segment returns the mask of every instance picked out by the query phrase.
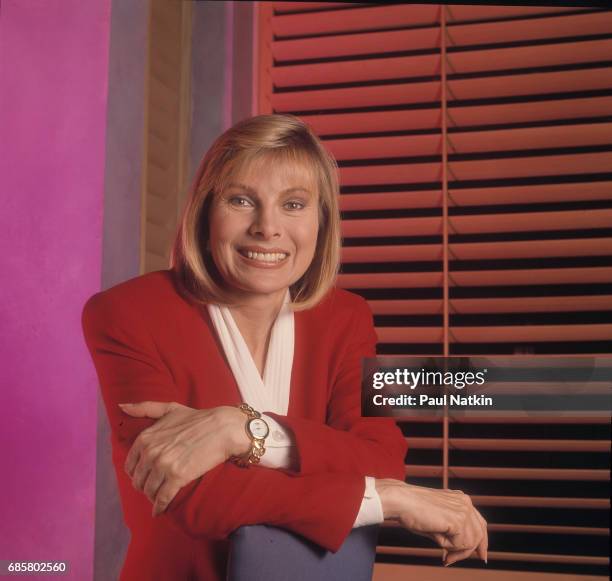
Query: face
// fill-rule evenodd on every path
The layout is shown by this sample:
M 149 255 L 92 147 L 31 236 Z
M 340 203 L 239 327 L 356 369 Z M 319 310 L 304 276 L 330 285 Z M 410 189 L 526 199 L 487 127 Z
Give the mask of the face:
M 312 262 L 316 247 L 319 222 L 318 195 L 315 181 L 308 169 L 300 164 L 263 159 L 251 162 L 229 178 L 223 191 L 216 194 L 211 206 L 209 216 L 209 247 L 213 260 L 227 287 L 236 298 L 244 299 L 254 295 L 265 295 L 280 300 L 285 294 L 287 289 L 301 278 Z

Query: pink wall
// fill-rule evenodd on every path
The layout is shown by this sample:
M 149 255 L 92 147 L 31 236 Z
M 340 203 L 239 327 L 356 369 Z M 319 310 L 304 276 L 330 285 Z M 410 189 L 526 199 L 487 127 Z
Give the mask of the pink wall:
M 0 11 L 0 235 L 2 278 L 0 282 L 0 449 L 2 461 L 0 484 L 0 559 L 70 561 L 71 573 L 63 579 L 92 579 L 95 482 L 96 405 L 97 383 L 80 334 L 80 310 L 86 298 L 100 288 L 103 192 L 110 0 L 2 0 Z

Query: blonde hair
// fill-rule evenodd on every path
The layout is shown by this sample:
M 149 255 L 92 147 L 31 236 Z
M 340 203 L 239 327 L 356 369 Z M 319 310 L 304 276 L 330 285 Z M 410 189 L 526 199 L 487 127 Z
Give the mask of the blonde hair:
M 238 123 L 220 136 L 202 159 L 187 201 L 171 254 L 171 266 L 181 290 L 187 298 L 197 303 L 231 304 L 229 296 L 206 248 L 209 238 L 209 210 L 214 194 L 222 191 L 231 175 L 246 164 L 264 156 L 273 160 L 303 164 L 313 171 L 318 189 L 319 227 L 314 258 L 303 276 L 290 287 L 293 310 L 304 310 L 317 304 L 334 284 L 339 267 L 341 240 L 338 201 L 339 190 L 336 163 L 307 125 L 294 116 L 274 114 L 256 116 Z

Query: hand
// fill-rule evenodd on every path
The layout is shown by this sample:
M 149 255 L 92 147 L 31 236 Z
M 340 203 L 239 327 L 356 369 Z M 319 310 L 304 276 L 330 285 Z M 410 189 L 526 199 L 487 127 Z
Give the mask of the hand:
M 387 518 L 399 521 L 405 528 L 413 532 L 430 538 L 443 548 L 443 560 L 446 567 L 475 553 L 486 563 L 488 546 L 487 523 L 473 505 L 469 496 L 460 491 L 445 489 L 435 489 L 410 485 L 397 480 L 385 479 L 376 479 L 376 485 L 383 507 L 383 515 Z
M 132 479 L 133 486 L 146 495 L 153 504 L 153 517 L 164 511 L 181 488 L 233 456 L 246 453 L 251 445 L 244 429 L 245 415 L 237 408 L 227 406 L 198 410 L 173 402 L 143 402 L 134 404 L 119 404 L 124 412 L 134 417 L 145 417 L 159 419 L 154 425 L 142 431 L 136 439 L 129 452 L 125 464 L 125 470 Z

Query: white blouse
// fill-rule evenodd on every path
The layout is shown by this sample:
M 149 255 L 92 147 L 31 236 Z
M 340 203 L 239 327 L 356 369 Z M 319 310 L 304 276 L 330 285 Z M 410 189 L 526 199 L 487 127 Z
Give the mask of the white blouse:
M 288 291 L 284 303 L 273 325 L 265 364 L 263 378 L 260 374 L 243 337 L 228 307 L 209 304 L 208 310 L 231 370 L 236 380 L 243 401 L 257 410 L 264 410 L 283 415 L 287 414 L 289 401 L 291 373 L 294 353 L 294 312 L 289 308 L 290 296 Z M 273 418 L 262 414 L 270 429 L 265 445 L 266 451 L 260 462 L 262 466 L 275 469 L 290 469 L 296 465 L 297 459 L 295 445 L 289 432 Z M 366 476 L 364 496 L 353 527 L 357 527 L 380 523 L 384 520 L 381 501 L 375 487 L 375 478 Z

